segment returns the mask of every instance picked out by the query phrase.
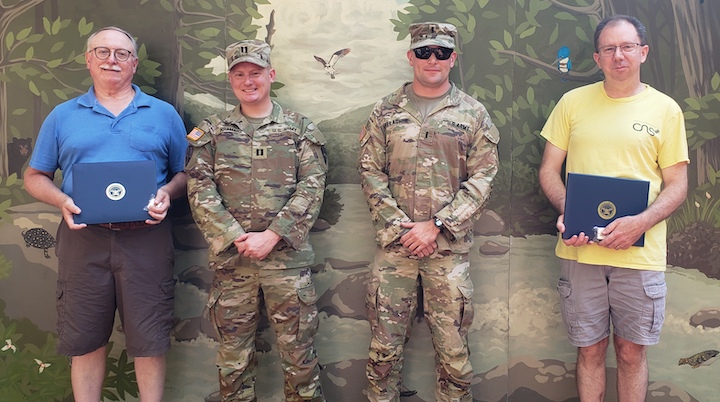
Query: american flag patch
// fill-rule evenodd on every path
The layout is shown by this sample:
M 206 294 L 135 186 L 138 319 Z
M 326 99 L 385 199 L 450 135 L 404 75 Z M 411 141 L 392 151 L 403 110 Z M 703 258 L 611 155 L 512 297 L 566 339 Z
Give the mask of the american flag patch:
M 202 137 L 205 133 L 201 130 L 199 128 L 195 127 L 191 132 L 187 134 L 186 138 L 192 141 L 196 141 Z

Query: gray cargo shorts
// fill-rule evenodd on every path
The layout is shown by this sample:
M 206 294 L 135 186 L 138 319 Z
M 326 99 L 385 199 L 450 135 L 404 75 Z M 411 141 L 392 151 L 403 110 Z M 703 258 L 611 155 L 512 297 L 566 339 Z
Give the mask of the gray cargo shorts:
M 576 261 L 562 259 L 561 264 L 561 272 L 557 287 L 562 315 L 571 345 L 578 347 L 590 346 L 609 336 L 611 331 L 611 323 L 615 335 L 638 345 L 653 345 L 658 343 L 665 315 L 665 302 L 667 291 L 664 272 L 632 269 L 606 266 L 583 264 Z

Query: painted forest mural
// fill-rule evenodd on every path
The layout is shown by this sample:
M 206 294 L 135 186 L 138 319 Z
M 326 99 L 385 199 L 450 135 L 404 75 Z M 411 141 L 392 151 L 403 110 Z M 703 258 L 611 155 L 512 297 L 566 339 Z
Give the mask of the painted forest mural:
M 374 233 L 355 167 L 359 132 L 375 102 L 413 77 L 404 55 L 409 45 L 408 25 L 421 21 L 446 21 L 459 28 L 458 59 L 450 80 L 487 106 L 500 132 L 501 166 L 485 211 L 475 225 L 476 242 L 471 255 L 475 319 L 469 334 L 474 371 L 473 394 L 476 401 L 578 401 L 574 380 L 575 350 L 567 343 L 555 291 L 559 263 L 554 255 L 556 214 L 539 189 L 537 172 L 544 144 L 539 132 L 558 99 L 568 90 L 604 79 L 592 59 L 594 26 L 605 16 L 619 13 L 637 16 L 647 27 L 650 55 L 642 70 L 643 81 L 673 97 L 684 110 L 691 158 L 688 199 L 668 221 L 667 315 L 660 344 L 649 349 L 650 401 L 716 401 L 720 364 L 714 362 L 720 349 L 720 89 L 720 4 L 715 0 L 373 0 L 358 2 L 331 0 L 98 0 L 91 2 L 60 0 L 0 0 L 0 401 L 71 401 L 68 359 L 55 354 L 55 233 L 62 217 L 53 208 L 35 201 L 24 189 L 23 175 L 42 121 L 55 105 L 86 92 L 91 81 L 84 64 L 85 40 L 96 29 L 110 25 L 122 27 L 138 38 L 140 63 L 134 80 L 144 91 L 174 104 L 189 130 L 205 116 L 233 107 L 236 101 L 228 84 L 223 50 L 228 43 L 247 38 L 263 39 L 273 47 L 273 64 L 278 74 L 271 93 L 280 103 L 310 117 L 327 137 L 330 168 L 322 213 L 310 236 L 317 254 L 313 274 L 319 296 L 320 329 L 315 342 L 322 366 L 322 384 L 328 401 L 363 401 L 366 382 L 364 372 L 370 333 L 365 314 L 364 296 L 374 249 Z M 165 391 L 167 401 L 219 401 L 215 357 L 217 338 L 203 313 L 212 275 L 207 266 L 207 248 L 184 202 L 173 206 L 176 289 L 175 323 Z M 410 391 L 403 402 L 433 401 L 433 350 L 420 311 L 405 353 L 404 386 Z M 133 362 L 125 352 L 120 325 L 112 336 L 103 395 L 105 401 L 138 401 Z M 258 330 L 258 398 L 263 401 L 283 401 L 279 359 L 271 345 L 273 335 L 266 324 Z M 609 369 L 607 401 L 615 400 L 613 367 Z M 332 66 L 327 63 L 335 53 L 340 56 Z

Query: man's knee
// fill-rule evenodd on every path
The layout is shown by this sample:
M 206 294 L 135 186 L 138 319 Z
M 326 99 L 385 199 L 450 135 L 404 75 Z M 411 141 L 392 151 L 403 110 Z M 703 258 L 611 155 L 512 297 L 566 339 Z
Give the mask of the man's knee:
M 607 337 L 592 345 L 578 348 L 578 360 L 591 361 L 600 361 L 604 364 L 606 356 L 606 352 L 609 342 L 609 338 Z
M 614 339 L 614 343 L 618 364 L 624 364 L 632 366 L 643 364 L 646 358 L 646 354 L 647 346 L 633 343 L 615 335 Z

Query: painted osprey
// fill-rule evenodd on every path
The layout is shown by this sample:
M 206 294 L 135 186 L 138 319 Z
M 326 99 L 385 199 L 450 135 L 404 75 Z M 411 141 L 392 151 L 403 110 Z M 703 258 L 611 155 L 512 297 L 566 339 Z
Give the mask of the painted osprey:
M 338 61 L 338 60 L 346 55 L 350 52 L 350 48 L 345 48 L 334 52 L 329 61 L 327 62 L 322 58 L 318 56 L 313 57 L 324 66 L 325 72 L 329 75 L 331 79 L 335 79 L 336 75 L 340 73 L 335 69 L 335 65 Z

